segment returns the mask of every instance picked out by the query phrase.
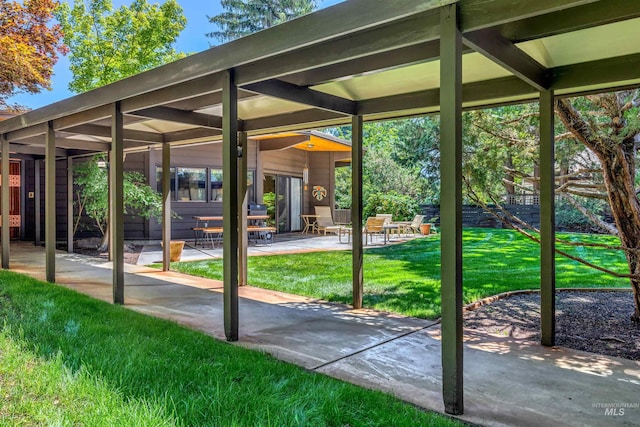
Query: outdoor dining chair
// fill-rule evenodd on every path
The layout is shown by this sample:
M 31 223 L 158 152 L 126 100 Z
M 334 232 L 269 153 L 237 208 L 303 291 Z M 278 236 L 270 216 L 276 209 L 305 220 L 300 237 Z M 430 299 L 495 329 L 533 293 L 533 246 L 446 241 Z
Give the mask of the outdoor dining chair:
M 385 229 L 384 231 L 385 217 L 369 217 L 366 221 L 365 225 L 363 229 L 363 233 L 365 236 L 365 245 L 367 245 L 370 237 L 372 244 L 373 242 L 373 235 L 380 235 L 384 237 Z

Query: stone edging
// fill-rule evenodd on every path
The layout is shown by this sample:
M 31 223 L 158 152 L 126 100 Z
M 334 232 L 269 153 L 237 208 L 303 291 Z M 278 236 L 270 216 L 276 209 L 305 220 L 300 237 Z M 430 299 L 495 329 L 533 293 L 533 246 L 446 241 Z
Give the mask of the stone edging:
M 474 310 L 483 306 L 499 300 L 513 296 L 526 294 L 539 293 L 540 290 L 528 290 L 518 290 L 505 292 L 488 297 L 482 299 L 463 306 L 463 312 Z M 631 292 L 631 289 L 619 288 L 557 288 L 555 292 L 569 292 L 573 291 L 582 292 Z

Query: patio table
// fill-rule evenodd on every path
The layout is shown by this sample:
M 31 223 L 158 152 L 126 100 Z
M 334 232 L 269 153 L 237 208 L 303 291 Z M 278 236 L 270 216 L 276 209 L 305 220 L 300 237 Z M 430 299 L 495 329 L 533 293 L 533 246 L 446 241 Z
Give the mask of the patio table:
M 317 228 L 317 218 L 320 216 L 313 214 L 304 214 L 300 215 L 304 222 L 304 228 L 302 232 L 302 234 L 307 234 L 310 230 L 312 234 L 316 232 Z

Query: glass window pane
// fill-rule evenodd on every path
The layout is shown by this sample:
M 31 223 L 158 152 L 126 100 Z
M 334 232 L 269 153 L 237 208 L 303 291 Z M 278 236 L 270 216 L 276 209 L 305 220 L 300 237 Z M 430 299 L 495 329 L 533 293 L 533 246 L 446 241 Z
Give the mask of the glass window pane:
M 255 195 L 255 187 L 254 183 L 255 175 L 255 171 L 253 170 L 249 170 L 247 174 L 247 199 L 248 203 L 254 203 L 256 202 Z
M 177 168 L 177 179 L 178 183 L 177 196 L 177 201 L 206 201 L 206 168 Z
M 216 201 L 222 201 L 223 191 L 223 171 L 220 169 L 211 169 L 210 173 L 211 187 L 211 199 L 209 200 Z
M 175 199 L 176 192 L 175 173 L 175 168 L 170 168 L 170 178 L 171 186 L 170 184 L 171 194 L 171 199 Z M 162 193 L 162 167 L 156 167 L 156 187 L 158 193 Z

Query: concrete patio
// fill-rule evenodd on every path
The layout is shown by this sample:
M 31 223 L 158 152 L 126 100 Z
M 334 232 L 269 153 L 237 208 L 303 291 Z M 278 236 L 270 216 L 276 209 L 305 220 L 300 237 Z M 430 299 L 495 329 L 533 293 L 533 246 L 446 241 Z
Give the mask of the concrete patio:
M 383 390 L 424 408 L 442 412 L 440 333 L 439 325 L 434 322 L 365 310 L 353 310 L 346 306 L 250 287 L 242 287 L 240 291 L 240 339 L 237 345 L 266 352 L 309 369 L 366 387 Z M 587 426 L 636 425 L 640 422 L 640 363 L 628 360 L 559 348 L 548 348 L 538 344 L 465 331 L 465 413 L 460 419 L 483 425 L 522 425 Z M 126 265 L 125 306 L 149 315 L 170 319 L 224 340 L 222 282 L 156 270 L 141 266 Z M 112 301 L 111 263 L 80 255 L 57 252 L 56 269 L 58 283 L 104 301 Z M 28 244 L 11 244 L 11 270 L 44 279 L 44 249 Z M 605 405 L 626 405 L 625 411 L 606 411 Z
M 317 251 L 351 250 L 352 246 L 350 240 L 345 237 L 340 238 L 334 234 L 323 235 L 313 234 L 304 234 L 297 232 L 276 234 L 271 244 L 265 244 L 264 242 L 252 243 L 248 246 L 248 256 L 263 255 L 270 255 L 284 253 L 296 253 Z M 196 246 L 194 240 L 187 240 L 182 253 L 181 261 L 193 261 L 214 258 L 221 258 L 223 253 L 221 245 L 214 246 L 208 242 L 204 243 L 201 239 Z M 137 265 L 148 265 L 162 262 L 162 248 L 159 242 L 145 244 L 138 259 Z M 379 235 L 369 246 L 378 247 L 387 244 L 395 244 L 415 238 L 420 238 L 424 236 L 414 235 L 400 235 L 394 234 L 385 244 Z

